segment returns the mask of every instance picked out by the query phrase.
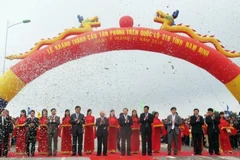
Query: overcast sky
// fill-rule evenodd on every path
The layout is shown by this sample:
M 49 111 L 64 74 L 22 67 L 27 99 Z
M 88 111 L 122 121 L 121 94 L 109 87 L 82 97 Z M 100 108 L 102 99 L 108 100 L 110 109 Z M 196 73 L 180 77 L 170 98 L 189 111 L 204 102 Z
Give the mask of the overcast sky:
M 50 110 L 53 107 L 57 108 L 58 113 L 62 118 L 64 110 L 68 108 L 73 112 L 75 105 L 81 105 L 84 115 L 88 108 L 92 108 L 95 116 L 98 116 L 98 111 L 103 110 L 108 113 L 110 109 L 115 109 L 118 113 L 125 107 L 138 110 L 138 112 L 142 112 L 142 103 L 149 104 L 151 111 L 155 110 L 160 112 L 160 118 L 165 118 L 170 113 L 169 109 L 173 106 L 177 107 L 180 116 L 184 117 L 192 114 L 193 108 L 199 108 L 202 115 L 209 106 L 219 110 L 225 110 L 228 103 L 231 110 L 239 111 L 240 107 L 237 101 L 225 87 L 225 86 L 207 72 L 185 61 L 164 55 L 142 51 L 114 51 L 112 52 L 102 53 L 86 57 L 75 61 L 69 62 L 52 70 L 47 72 L 29 84 L 11 101 L 7 107 L 13 116 L 17 116 L 21 109 L 33 108 L 37 111 L 41 111 L 44 107 Z M 85 17 L 90 17 L 95 15 L 99 16 L 102 26 L 96 30 L 114 27 L 118 27 L 118 23 L 121 16 L 126 15 L 131 15 L 134 19 L 134 26 L 139 26 L 158 29 L 160 25 L 153 22 L 154 15 L 158 9 L 171 13 L 177 9 L 181 12 L 175 23 L 188 24 L 198 32 L 202 34 L 216 35 L 227 49 L 240 51 L 240 24 L 240 16 L 239 12 L 240 4 L 240 0 L 164 0 L 85 0 L 20 0 L 7 0 L 1 2 L 0 13 L 1 24 L 0 27 L 0 62 L 2 67 L 4 52 L 7 19 L 13 24 L 24 19 L 30 19 L 31 23 L 18 25 L 9 29 L 7 55 L 21 53 L 29 50 L 37 42 L 43 38 L 52 38 L 65 29 L 80 26 L 76 17 L 79 14 Z M 7 69 L 19 61 L 15 60 L 6 62 Z M 240 58 L 233 60 L 240 67 Z

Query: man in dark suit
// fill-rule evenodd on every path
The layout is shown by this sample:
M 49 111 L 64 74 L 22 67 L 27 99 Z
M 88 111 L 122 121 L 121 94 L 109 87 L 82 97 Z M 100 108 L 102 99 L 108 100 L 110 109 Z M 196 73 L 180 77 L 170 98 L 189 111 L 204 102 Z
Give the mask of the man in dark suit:
M 35 117 L 35 112 L 36 111 L 32 110 L 30 112 L 30 118 L 28 118 L 25 125 L 27 127 L 27 131 L 26 142 L 27 140 L 26 148 L 26 152 L 27 156 L 30 156 L 29 147 L 31 143 L 31 155 L 34 156 L 35 150 L 36 139 L 37 133 L 37 129 L 39 125 L 39 121 L 38 118 Z
M 140 116 L 140 123 L 141 125 L 140 129 L 142 142 L 142 155 L 145 156 L 146 154 L 146 137 L 148 140 L 148 155 L 151 156 L 152 156 L 152 127 L 153 119 L 154 119 L 153 115 L 149 113 L 149 108 L 150 107 L 146 106 L 144 108 L 144 114 L 143 112 Z
M 220 121 L 219 117 L 214 115 L 213 110 L 214 109 L 210 108 L 209 107 L 207 115 L 205 120 L 208 126 L 207 129 L 208 138 L 209 146 L 209 154 L 212 155 L 214 150 L 216 155 L 220 155 L 219 150 L 219 135 L 220 133 L 218 125 L 219 125 Z
M 51 110 L 51 114 L 53 114 L 49 116 L 47 120 L 48 134 L 48 156 L 51 156 L 53 151 L 53 153 L 55 157 L 57 154 L 57 150 L 58 146 L 57 148 L 58 131 L 58 127 L 60 123 L 60 117 L 56 116 L 56 110 L 57 109 L 53 108 Z M 53 150 L 52 149 L 52 140 L 53 142 Z
M 128 114 L 128 110 L 129 109 L 125 108 L 123 110 L 123 115 L 120 117 L 119 118 L 120 131 L 121 143 L 121 155 L 124 156 L 126 151 L 125 147 L 125 143 L 127 140 L 127 155 L 131 156 L 131 146 L 130 142 L 132 131 L 131 125 L 133 124 L 132 119 L 132 117 L 126 114 Z
M 95 123 L 97 130 L 96 129 L 97 141 L 97 156 L 100 156 L 102 151 L 102 145 L 103 147 L 103 155 L 106 156 L 107 156 L 107 144 L 108 130 L 109 122 L 107 118 L 106 119 L 105 114 L 102 110 L 100 113 L 100 118 L 97 118 L 96 121 L 96 125 Z
M 72 148 L 72 156 L 75 156 L 76 154 L 77 148 L 78 148 L 78 155 L 81 156 L 82 156 L 82 151 L 83 135 L 83 126 L 85 123 L 85 119 L 84 115 L 80 113 L 81 109 L 81 107 L 80 106 L 76 106 L 75 109 L 75 113 L 71 115 L 70 120 L 71 125 L 72 123 L 72 135 L 73 139 Z M 78 143 L 78 147 L 77 147 L 77 143 Z
M 14 119 L 13 119 L 11 115 L 10 117 L 9 111 L 7 109 L 3 109 L 6 111 L 6 119 L 10 120 L 9 121 L 9 124 L 10 128 L 9 126 L 10 129 L 8 143 L 10 144 L 10 148 L 12 146 L 14 142 L 14 138 L 12 136 L 13 129 Z
M 192 128 L 191 133 L 192 133 L 192 137 L 194 146 L 194 155 L 201 155 L 202 153 L 202 149 L 203 135 L 203 131 L 202 126 L 204 123 L 203 117 L 199 115 L 199 109 L 195 108 L 197 109 L 194 109 L 194 115 L 190 117 L 190 124 Z
M 0 157 L 3 156 L 3 157 L 7 157 L 8 151 L 8 139 L 10 134 L 12 134 L 13 128 L 13 126 L 10 119 L 7 115 L 6 110 L 3 109 L 1 113 L 0 120 Z

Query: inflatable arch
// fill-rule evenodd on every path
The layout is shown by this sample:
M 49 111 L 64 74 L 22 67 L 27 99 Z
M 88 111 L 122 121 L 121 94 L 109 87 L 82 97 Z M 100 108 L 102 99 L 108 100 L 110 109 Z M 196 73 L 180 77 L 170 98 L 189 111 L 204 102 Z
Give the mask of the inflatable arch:
M 9 56 L 8 59 L 22 59 L 20 62 L 13 66 L 0 77 L 0 107 L 2 108 L 6 107 L 8 103 L 22 88 L 45 72 L 65 63 L 69 61 L 75 60 L 92 54 L 116 50 L 142 50 L 165 54 L 185 60 L 204 69 L 215 77 L 226 86 L 236 99 L 240 103 L 240 68 L 228 58 L 239 57 L 240 54 L 234 52 L 230 52 L 224 49 L 219 40 L 211 36 L 201 36 L 188 26 L 179 25 L 175 25 L 174 22 L 178 15 L 179 11 L 175 11 L 172 15 L 166 14 L 161 11 L 157 11 L 154 21 L 162 24 L 161 29 L 156 29 L 137 27 L 133 27 L 133 20 L 130 16 L 125 16 L 120 19 L 120 28 L 113 28 L 95 31 L 92 30 L 93 27 L 99 27 L 100 23 L 97 17 L 88 18 L 84 20 L 82 16 L 78 16 L 79 21 L 82 25 L 78 28 L 73 28 L 65 30 L 65 31 L 52 39 L 42 40 L 33 47 L 30 51 L 23 54 Z M 206 45 L 203 43 L 212 43 L 215 47 L 215 49 Z M 76 35 L 74 38 L 64 39 L 70 35 Z M 183 36 L 175 33 L 184 33 L 189 36 Z M 49 45 L 44 48 L 40 49 L 44 45 Z

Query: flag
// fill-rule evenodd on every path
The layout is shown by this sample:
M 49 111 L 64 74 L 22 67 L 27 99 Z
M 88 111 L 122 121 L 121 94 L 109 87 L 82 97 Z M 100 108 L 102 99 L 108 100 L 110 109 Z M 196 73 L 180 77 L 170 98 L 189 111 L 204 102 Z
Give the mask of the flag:
M 227 104 L 227 110 L 226 110 L 228 115 L 230 115 L 229 106 Z
M 31 110 L 29 106 L 28 108 L 28 113 L 27 111 L 28 115 L 30 115 Z

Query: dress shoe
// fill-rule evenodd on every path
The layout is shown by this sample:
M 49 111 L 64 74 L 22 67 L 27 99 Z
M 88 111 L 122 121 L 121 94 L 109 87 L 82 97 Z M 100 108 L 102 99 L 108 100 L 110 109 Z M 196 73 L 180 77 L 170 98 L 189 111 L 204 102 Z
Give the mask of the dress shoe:
M 216 154 L 215 152 L 215 155 L 219 155 L 221 154 L 217 152 Z
M 49 153 L 48 156 L 52 156 L 52 153 Z
M 72 156 L 76 156 L 76 153 L 72 153 L 71 157 Z
M 152 156 L 152 153 L 151 153 L 149 154 L 148 155 L 148 156 Z
M 168 155 L 171 155 L 171 152 L 168 152 Z
M 107 156 L 107 154 L 103 154 L 103 156 Z
M 32 157 L 34 157 L 34 153 L 32 153 Z
M 146 153 L 143 153 L 142 156 L 146 156 Z
M 213 153 L 208 153 L 211 155 L 213 155 Z
M 97 154 L 96 156 L 101 156 L 101 154 Z
M 122 153 L 121 156 L 125 156 L 126 155 Z
M 177 152 L 175 152 L 174 155 L 177 155 Z
M 129 156 L 132 156 L 132 154 L 130 153 L 126 154 Z
M 82 156 L 82 153 L 78 153 L 79 156 Z
M 56 156 L 57 154 L 58 153 L 54 153 L 53 156 Z

